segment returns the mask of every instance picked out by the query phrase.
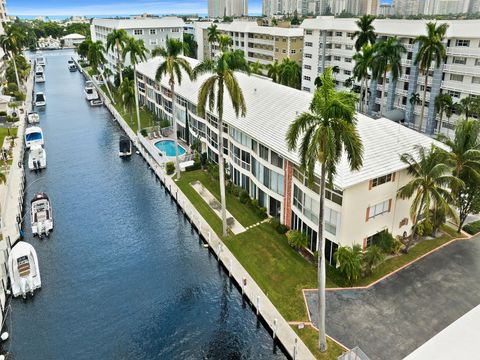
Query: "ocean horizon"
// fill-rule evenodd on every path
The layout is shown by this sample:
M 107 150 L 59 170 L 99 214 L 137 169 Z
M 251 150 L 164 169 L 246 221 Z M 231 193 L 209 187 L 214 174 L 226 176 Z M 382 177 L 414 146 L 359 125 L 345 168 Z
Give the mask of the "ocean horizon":
M 33 20 L 39 17 L 44 19 L 55 20 L 64 20 L 69 18 L 73 16 L 82 16 L 86 18 L 103 18 L 128 17 L 142 15 L 140 14 L 112 14 L 104 15 L 106 14 L 98 15 L 51 15 L 53 16 L 45 15 L 34 15 L 36 14 L 28 15 L 23 15 L 9 14 L 9 15 L 18 17 L 19 19 L 28 20 Z M 191 15 L 196 15 L 203 18 L 208 17 L 208 13 L 200 13 L 196 14 L 150 14 L 157 16 L 177 16 L 179 17 Z M 261 16 L 261 13 L 250 13 L 249 16 Z

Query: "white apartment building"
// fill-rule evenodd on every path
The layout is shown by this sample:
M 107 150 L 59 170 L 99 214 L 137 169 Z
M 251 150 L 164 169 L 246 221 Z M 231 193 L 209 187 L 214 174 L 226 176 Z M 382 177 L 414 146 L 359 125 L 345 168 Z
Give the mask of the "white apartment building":
M 355 15 L 370 14 L 377 15 L 378 0 L 262 0 L 262 14 L 271 17 L 275 15 L 292 15 L 296 12 L 300 15 L 320 15 L 325 14 L 328 9 L 331 13 L 336 15 L 345 12 Z
M 146 18 L 128 19 L 93 19 L 90 29 L 92 41 L 101 40 L 106 47 L 107 35 L 114 29 L 124 29 L 129 36 L 143 40 L 146 48 L 150 51 L 157 47 L 162 47 L 166 45 L 167 38 L 172 38 L 183 39 L 184 20 L 177 17 Z M 108 66 L 114 73 L 116 70 L 117 59 L 122 55 L 117 53 L 116 49 L 110 49 L 107 54 Z M 127 56 L 124 65 L 129 66 L 130 62 Z
M 287 150 L 285 135 L 290 124 L 300 113 L 307 110 L 313 96 L 309 93 L 281 85 L 258 77 L 237 73 L 236 77 L 243 92 L 247 107 L 247 116 L 237 118 L 229 100 L 225 100 L 224 119 L 224 140 L 221 150 L 225 154 L 227 170 L 233 182 L 244 189 L 263 206 L 267 209 L 268 214 L 290 227 L 301 231 L 308 235 L 310 252 L 317 249 L 316 233 L 318 222 L 319 200 L 318 192 L 319 172 L 313 186 L 307 186 L 307 182 L 299 167 L 298 153 Z M 406 235 L 412 230 L 409 215 L 410 201 L 397 199 L 397 190 L 409 180 L 405 164 L 400 161 L 399 155 L 404 152 L 413 152 L 415 145 L 430 146 L 434 141 L 427 136 L 383 118 L 373 119 L 358 113 L 358 129 L 364 145 L 364 166 L 358 171 L 350 171 L 346 157 L 341 160 L 332 186 L 326 189 L 325 221 L 326 257 L 330 263 L 334 262 L 332 255 L 339 245 L 359 244 L 366 248 L 374 235 L 386 229 L 395 235 Z M 172 100 L 167 78 L 159 84 L 155 82 L 155 73 L 162 59 L 154 58 L 136 67 L 140 102 L 156 113 L 159 118 L 177 121 L 180 139 L 188 143 L 195 139 L 201 139 L 203 151 L 211 161 L 218 161 L 218 115 L 214 112 L 207 112 L 205 119 L 200 117 L 196 113 L 198 91 L 206 76 L 190 82 L 187 78 L 175 87 L 175 114 L 172 114 Z M 192 67 L 199 63 L 193 59 L 188 59 Z
M 447 61 L 438 68 L 431 68 L 428 82 L 425 115 L 422 130 L 431 135 L 438 130 L 438 117 L 435 110 L 434 100 L 441 93 L 449 93 L 455 101 L 471 96 L 480 96 L 480 24 L 480 20 L 450 20 L 445 22 L 449 24 L 445 41 L 447 49 Z M 355 53 L 354 42 L 350 37 L 356 29 L 355 19 L 342 19 L 330 17 L 318 17 L 314 19 L 306 19 L 301 26 L 304 30 L 304 40 L 302 89 L 311 92 L 315 90 L 314 79 L 327 67 L 339 66 L 339 73 L 335 75 L 338 88 L 342 89 L 346 80 L 352 77 L 354 65 L 353 57 Z M 426 33 L 426 20 L 409 20 L 378 19 L 373 23 L 379 39 L 396 35 L 408 50 L 402 57 L 402 74 L 397 81 L 390 81 L 390 75 L 387 74 L 387 93 L 384 98 L 386 112 L 397 108 L 403 115 L 406 125 L 418 128 L 421 105 L 411 105 L 410 99 L 416 92 L 422 97 L 425 79 L 418 66 L 413 64 L 420 44 L 413 44 L 414 38 L 420 34 Z M 371 79 L 369 83 L 371 97 L 368 107 L 368 114 L 377 115 L 380 109 L 382 82 Z M 444 119 L 440 132 L 447 133 L 453 129 L 457 114 L 450 119 Z
M 208 18 L 223 18 L 224 16 L 233 17 L 237 17 L 248 16 L 248 0 L 208 0 Z

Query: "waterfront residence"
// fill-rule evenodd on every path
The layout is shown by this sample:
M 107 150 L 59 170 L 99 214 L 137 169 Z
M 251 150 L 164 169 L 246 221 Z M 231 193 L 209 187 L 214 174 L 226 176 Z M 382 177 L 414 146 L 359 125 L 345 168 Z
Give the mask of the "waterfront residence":
M 315 183 L 309 186 L 299 166 L 299 159 L 296 153 L 288 151 L 285 141 L 285 135 L 290 124 L 300 113 L 307 110 L 312 98 L 312 94 L 275 83 L 263 78 L 237 73 L 237 78 L 244 93 L 247 106 L 246 118 L 236 117 L 229 99 L 225 99 L 224 122 L 224 151 L 227 171 L 235 184 L 243 188 L 267 210 L 268 214 L 291 228 L 303 231 L 309 238 L 309 251 L 317 251 L 317 230 L 319 205 L 318 186 L 319 171 Z M 334 262 L 332 255 L 339 245 L 359 244 L 365 247 L 369 245 L 374 235 L 387 229 L 394 235 L 409 235 L 412 226 L 409 216 L 410 200 L 397 199 L 397 190 L 409 180 L 405 164 L 399 158 L 400 154 L 406 152 L 414 153 L 414 145 L 430 146 L 435 141 L 420 133 L 384 118 L 374 119 L 358 113 L 358 129 L 364 145 L 364 166 L 358 171 L 350 171 L 346 158 L 342 159 L 332 185 L 326 191 L 325 222 L 326 257 L 330 264 Z M 218 162 L 218 128 L 216 112 L 207 112 L 205 120 L 196 115 L 196 105 L 199 88 L 206 75 L 193 82 L 184 77 L 181 84 L 175 84 L 176 97 L 175 116 L 172 115 L 172 102 L 167 78 L 162 79 L 160 86 L 154 81 L 156 69 L 161 62 L 161 58 L 153 58 L 137 66 L 138 87 L 140 103 L 148 107 L 159 118 L 177 121 L 179 138 L 187 143 L 200 138 L 203 152 L 207 154 L 209 161 Z M 188 59 L 192 66 L 197 65 L 198 60 Z
M 421 131 L 432 134 L 438 130 L 439 115 L 435 112 L 435 98 L 442 93 L 450 94 L 455 102 L 470 96 L 480 96 L 480 24 L 480 20 L 438 20 L 437 23 L 445 23 L 449 25 L 445 38 L 448 59 L 438 69 L 434 67 L 430 71 L 427 88 L 425 118 Z M 315 88 L 314 82 L 316 77 L 323 72 L 326 67 L 338 66 L 339 71 L 335 76 L 338 89 L 345 89 L 345 81 L 353 76 L 354 61 L 353 56 L 356 52 L 354 45 L 355 41 L 350 38 L 358 28 L 354 18 L 319 17 L 304 20 L 301 26 L 304 30 L 304 42 L 302 80 L 302 90 L 312 92 Z M 384 102 L 386 111 L 397 109 L 405 123 L 417 128 L 420 121 L 421 105 L 414 105 L 409 101 L 414 93 L 423 94 L 425 79 L 418 65 L 413 65 L 420 45 L 413 43 L 416 36 L 426 33 L 426 24 L 430 20 L 376 19 L 373 24 L 379 40 L 394 36 L 398 37 L 408 51 L 402 55 L 402 76 L 395 82 L 388 77 Z M 373 101 L 369 102 L 368 113 L 373 116 L 380 111 L 382 80 L 377 81 L 373 79 L 368 83 Z M 440 132 L 447 133 L 452 130 L 459 116 L 455 113 L 450 120 L 444 118 Z
M 75 34 L 70 34 L 66 35 L 61 38 L 64 42 L 64 47 L 68 47 L 73 48 L 80 44 L 81 43 L 85 40 L 85 36 L 82 36 L 84 35 L 73 33 Z
M 165 46 L 167 38 L 172 38 L 183 39 L 183 33 L 184 23 L 183 19 L 173 16 L 158 18 L 152 18 L 146 17 L 123 19 L 103 19 L 97 18 L 93 19 L 90 30 L 92 41 L 101 40 L 106 48 L 107 35 L 114 29 L 124 29 L 130 37 L 143 40 L 146 48 L 151 52 L 154 48 Z M 112 72 L 116 72 L 117 59 L 123 55 L 117 53 L 116 49 L 109 49 L 106 55 L 107 65 Z M 130 62 L 127 56 L 124 63 L 125 66 L 129 66 Z

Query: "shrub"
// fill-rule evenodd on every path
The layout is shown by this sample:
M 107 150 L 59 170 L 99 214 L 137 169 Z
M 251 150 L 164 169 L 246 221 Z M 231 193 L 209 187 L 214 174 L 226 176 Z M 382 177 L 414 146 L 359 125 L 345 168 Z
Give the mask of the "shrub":
M 397 238 L 395 239 L 394 240 L 392 250 L 392 254 L 399 254 L 399 253 L 402 248 L 404 244 Z
M 273 219 L 270 220 L 270 223 L 275 229 L 279 234 L 283 234 L 287 233 L 288 229 L 288 228 L 286 225 L 282 224 L 278 220 L 273 218 Z
M 18 85 L 15 83 L 8 83 L 7 87 L 6 91 L 7 89 L 8 94 L 12 94 L 18 91 Z
M 384 253 L 394 253 L 395 243 L 395 238 L 386 230 L 385 230 L 375 235 L 373 241 L 373 245 L 375 245 L 379 247 Z
M 464 225 L 462 229 L 471 235 L 474 235 L 479 232 L 480 232 L 480 220 Z
M 6 119 L 7 122 L 15 122 L 19 120 L 17 116 L 7 116 Z
M 213 164 L 209 164 L 207 168 L 207 171 L 211 177 L 212 178 L 216 180 L 219 176 L 219 166 L 216 164 L 211 163 Z
M 207 153 L 202 153 L 200 156 L 200 161 L 202 166 L 205 166 L 208 162 L 208 157 Z
M 239 200 L 242 204 L 246 204 L 248 203 L 250 199 L 248 194 L 247 191 L 243 190 L 241 190 L 239 196 Z
M 175 171 L 175 166 L 173 162 L 171 161 L 166 163 L 166 169 L 167 175 L 170 175 L 174 173 Z
M 170 127 L 171 125 L 169 121 L 170 120 L 165 119 L 161 119 L 160 122 L 160 126 L 161 128 Z
M 146 129 L 141 129 L 140 132 L 143 137 L 147 137 L 148 135 L 148 133 Z
M 233 195 L 237 197 L 239 197 L 239 195 L 242 189 L 234 185 L 230 187 L 230 190 Z
M 363 256 L 363 262 L 365 269 L 366 273 L 371 273 L 374 268 L 384 260 L 384 254 L 382 250 L 379 246 L 375 245 L 370 245 L 366 250 Z
M 5 111 L 0 111 L 0 116 L 7 116 L 7 112 Z
M 338 269 L 340 273 L 344 275 L 350 284 L 357 280 L 361 273 L 362 259 L 362 250 L 359 245 L 355 245 L 352 247 L 344 246 L 340 246 L 334 254 L 334 258 L 339 265 Z
M 298 250 L 302 248 L 305 248 L 308 244 L 308 240 L 306 235 L 298 231 L 294 230 L 291 230 L 286 233 L 288 243 L 293 249 Z
M 26 96 L 23 92 L 19 91 L 18 91 L 14 93 L 15 100 L 20 102 L 25 101 L 26 97 Z

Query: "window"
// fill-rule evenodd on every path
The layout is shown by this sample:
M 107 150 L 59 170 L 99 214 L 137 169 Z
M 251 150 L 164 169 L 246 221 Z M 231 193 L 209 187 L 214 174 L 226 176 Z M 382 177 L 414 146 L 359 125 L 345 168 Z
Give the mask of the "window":
M 271 152 L 271 164 L 280 168 L 283 169 L 283 158 L 279 156 L 276 152 L 272 151 Z
M 134 29 L 134 35 L 143 35 L 143 30 L 141 29 Z
M 172 32 L 179 32 L 179 28 L 174 28 L 173 27 Z
M 372 188 L 383 184 L 394 180 L 394 177 L 391 175 L 393 174 L 387 174 L 387 175 L 376 178 L 370 181 L 369 187 Z
M 456 91 L 449 90 L 448 93 L 451 97 L 456 98 L 460 98 L 460 94 L 461 96 L 460 92 Z
M 368 220 L 385 213 L 389 212 L 391 207 L 391 199 L 384 201 L 375 205 L 371 206 L 367 209 L 366 219 Z
M 261 144 L 259 144 L 259 154 L 261 158 L 267 161 L 268 161 L 269 157 L 269 149 Z
M 334 44 L 334 48 L 337 49 L 341 49 L 342 48 L 341 44 Z
M 340 37 L 344 35 L 343 34 L 342 32 L 336 32 L 335 35 L 336 36 Z
M 454 64 L 460 64 L 465 65 L 467 60 L 467 58 L 465 57 L 455 57 L 454 56 L 452 64 L 453 63 Z
M 480 59 L 476 59 L 475 64 L 476 66 L 480 66 Z
M 343 71 L 345 75 L 351 75 L 351 71 L 349 70 L 345 70 Z
M 339 56 L 334 56 L 334 61 L 340 61 L 341 59 L 341 57 Z
M 308 47 L 312 47 L 313 45 L 313 43 L 311 42 L 305 42 L 305 46 Z
M 352 62 L 352 58 L 347 58 L 347 57 L 343 60 L 347 63 L 351 63 Z
M 284 54 L 286 54 L 287 50 L 285 49 L 283 49 L 282 52 Z
M 311 77 L 309 76 L 304 76 L 303 79 L 307 81 L 310 81 L 311 79 Z
M 304 68 L 304 69 L 311 70 L 311 65 L 306 65 L 305 63 Z
M 306 35 L 312 35 L 313 31 L 311 30 L 307 30 L 305 31 Z
M 455 74 L 450 74 L 450 80 L 453 81 L 463 82 L 464 77 L 463 75 Z
M 353 33 L 349 32 L 347 32 L 347 37 L 351 38 L 353 35 Z
M 150 35 L 156 35 L 156 29 L 150 29 Z
M 338 225 L 339 213 L 327 207 L 325 207 L 324 217 L 324 221 L 325 229 L 328 232 L 334 235 L 336 235 L 337 225 Z
M 457 39 L 456 42 L 456 46 L 459 47 L 469 47 L 470 43 L 470 40 L 461 39 Z
M 302 90 L 305 91 L 309 92 L 312 90 L 308 87 L 304 87 L 306 86 L 302 87 Z
M 353 50 L 353 45 L 345 45 L 345 49 L 348 50 Z
M 295 48 L 294 50 L 293 48 L 291 51 L 291 54 L 295 54 L 296 52 Z
M 305 53 L 305 58 L 312 58 L 312 54 Z
M 472 77 L 472 83 L 475 84 L 480 84 L 480 77 L 474 77 L 476 76 Z
M 155 39 L 150 39 L 149 41 L 150 45 L 157 45 L 157 40 Z

